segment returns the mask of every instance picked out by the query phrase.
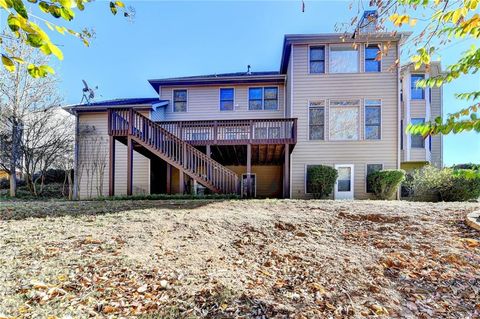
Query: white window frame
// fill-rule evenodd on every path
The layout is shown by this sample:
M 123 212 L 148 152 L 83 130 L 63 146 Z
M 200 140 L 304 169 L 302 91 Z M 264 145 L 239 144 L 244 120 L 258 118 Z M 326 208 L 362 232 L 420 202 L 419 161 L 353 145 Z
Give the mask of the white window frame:
M 347 48 L 354 49 L 351 45 L 341 44 L 332 44 L 330 45 L 329 46 L 328 67 L 328 73 L 331 74 L 356 74 L 361 72 L 360 67 L 360 55 L 361 57 L 360 50 L 360 46 L 358 46 L 356 50 L 357 52 L 357 71 L 355 72 L 332 72 L 331 69 L 332 64 L 331 61 L 332 53 L 331 55 L 332 49 L 339 48 Z
M 426 78 L 426 73 L 421 73 L 417 72 L 415 73 L 410 73 L 409 84 L 410 82 L 409 93 L 409 97 L 411 101 L 426 101 L 427 88 L 422 88 L 423 92 L 423 99 L 414 99 L 412 95 L 412 76 L 419 75 L 423 75 L 423 77 L 424 81 L 427 77 Z
M 360 124 L 361 126 L 361 115 L 362 99 L 360 98 L 349 98 L 339 99 L 335 98 L 337 99 L 329 99 L 328 102 L 328 108 L 329 106 L 328 115 L 328 122 L 329 126 L 328 135 L 328 140 L 333 142 L 346 141 L 351 142 L 360 141 L 361 139 L 360 132 L 361 134 Z M 332 139 L 331 136 L 331 127 L 330 123 L 331 117 L 331 109 L 334 108 L 341 108 L 341 106 L 331 106 L 331 102 L 334 101 L 345 101 L 348 100 L 359 100 L 358 111 L 357 133 L 358 138 L 356 139 Z
M 249 86 L 247 89 L 247 110 L 250 111 L 279 111 L 280 109 L 280 87 L 277 85 L 264 85 L 262 86 Z M 251 88 L 261 88 L 262 90 L 262 108 L 263 109 L 255 110 L 250 109 L 250 103 L 249 92 Z M 276 88 L 277 90 L 277 108 L 275 109 L 265 109 L 265 88 Z
M 235 103 L 236 105 L 236 92 L 235 87 L 220 87 L 218 90 L 218 95 L 219 107 L 219 111 L 222 112 L 231 112 L 236 110 Z M 233 91 L 233 106 L 232 110 L 222 110 L 221 107 L 221 90 L 223 89 L 232 89 Z
M 384 170 L 385 165 L 383 164 L 385 163 L 366 163 L 364 168 L 365 176 L 364 181 L 365 179 L 365 186 L 364 184 L 365 189 L 365 193 L 368 194 L 374 194 L 367 191 L 367 185 L 368 169 L 368 165 L 380 165 L 382 166 L 381 170 Z
M 189 90 L 186 88 L 173 88 L 172 91 L 172 113 L 184 113 L 188 112 L 189 108 Z M 186 91 L 187 96 L 186 105 L 186 110 L 184 111 L 175 111 L 175 104 L 174 95 L 175 91 L 179 91 L 182 90 Z
M 363 101 L 363 140 L 371 142 L 380 141 L 384 140 L 383 139 L 383 100 L 380 98 L 364 98 Z M 365 104 L 366 100 L 376 100 L 380 101 L 380 139 L 367 139 L 366 136 L 366 109 L 367 105 Z
M 409 136 L 410 140 L 410 148 L 416 150 L 426 149 L 427 141 L 426 139 L 423 139 L 423 146 L 419 147 L 413 146 L 412 141 L 412 137 L 419 135 L 423 138 L 424 137 L 420 134 L 411 134 L 410 132 Z M 419 118 L 411 118 L 409 123 L 413 125 L 413 120 L 422 119 L 423 119 L 423 124 L 427 123 L 425 118 L 417 117 Z
M 383 71 L 383 58 L 379 61 L 380 63 L 380 70 L 375 72 L 367 72 L 366 69 L 366 50 L 368 46 L 371 46 L 376 45 L 380 48 L 378 49 L 381 50 L 380 45 L 380 43 L 366 43 L 363 48 L 364 52 L 363 50 L 363 72 L 369 74 L 382 73 Z
M 307 141 L 316 142 L 324 142 L 327 140 L 326 137 L 326 124 L 328 119 L 327 116 L 327 100 L 325 99 L 317 99 L 315 100 L 308 100 L 307 103 L 308 103 L 307 108 Z M 317 103 L 319 102 L 323 102 L 324 104 L 323 109 L 324 107 L 324 115 L 323 136 L 323 140 L 317 139 L 310 139 L 310 108 L 313 107 L 309 104 L 313 103 Z

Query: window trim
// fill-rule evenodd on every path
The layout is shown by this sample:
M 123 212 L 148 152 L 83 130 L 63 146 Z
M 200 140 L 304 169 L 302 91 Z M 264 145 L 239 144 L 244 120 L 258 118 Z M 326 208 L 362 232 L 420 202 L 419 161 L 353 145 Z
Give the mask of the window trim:
M 371 142 L 380 141 L 384 140 L 383 139 L 383 100 L 380 98 L 364 98 L 363 101 L 363 140 Z M 367 139 L 366 136 L 366 126 L 367 128 L 366 121 L 366 106 L 367 108 L 365 101 L 367 100 L 379 100 L 380 102 L 380 123 L 379 127 L 380 131 L 380 138 L 378 139 Z
M 236 110 L 235 106 L 236 96 L 236 92 L 235 87 L 220 87 L 218 88 L 219 104 L 219 111 L 222 112 L 231 112 Z M 232 110 L 222 110 L 221 105 L 222 100 L 221 99 L 221 93 L 222 89 L 232 89 L 233 91 L 233 98 L 232 103 L 233 101 Z
M 172 113 L 184 113 L 188 112 L 189 106 L 189 90 L 186 88 L 173 88 L 172 91 Z M 175 94 L 175 91 L 186 91 L 186 96 L 187 94 L 186 101 L 186 110 L 184 111 L 175 111 L 175 102 L 174 98 Z
M 312 44 L 308 45 L 308 53 L 307 51 L 308 57 L 308 74 L 313 75 L 319 75 L 326 74 L 327 72 L 327 49 L 327 44 Z M 315 73 L 311 72 L 311 67 L 310 69 L 311 62 L 311 58 L 310 60 L 311 54 L 310 54 L 312 46 L 313 48 L 318 47 L 323 47 L 324 49 L 324 72 L 320 73 Z
M 247 111 L 259 112 L 260 111 L 279 111 L 280 109 L 280 86 L 276 85 L 261 85 L 257 86 L 251 86 L 247 87 Z M 262 109 L 258 109 L 258 110 L 254 109 L 250 109 L 250 94 L 249 96 L 250 89 L 254 89 L 255 88 L 261 88 L 262 90 Z M 265 88 L 276 88 L 277 90 L 277 108 L 275 109 L 265 109 Z
M 365 186 L 364 184 L 365 189 L 365 193 L 368 194 L 374 194 L 372 193 L 367 191 L 367 185 L 368 169 L 368 165 L 380 165 L 382 166 L 381 170 L 384 170 L 385 166 L 384 163 L 368 163 L 368 161 L 365 165 L 364 169 L 365 175 L 365 179 L 364 177 L 365 183 L 364 182 Z
M 328 102 L 328 122 L 329 126 L 328 135 L 328 139 L 329 141 L 338 142 L 352 142 L 361 141 L 361 127 L 360 129 L 361 121 L 361 116 L 362 98 L 339 98 L 341 99 L 336 98 L 334 99 L 329 99 Z M 331 127 L 330 123 L 331 115 L 331 109 L 334 108 L 338 108 L 338 106 L 331 106 L 331 101 L 344 101 L 346 100 L 357 100 L 359 101 L 358 110 L 358 123 L 357 132 L 358 138 L 356 139 L 332 139 L 331 136 Z
M 380 47 L 380 43 L 372 43 L 368 44 L 366 43 L 365 42 L 363 55 L 364 59 L 363 72 L 366 73 L 381 73 L 383 69 L 382 64 L 382 58 L 379 62 L 380 70 L 378 71 L 366 71 L 366 64 L 367 60 L 366 55 L 367 48 L 370 46 L 378 46 L 378 49 L 381 50 Z
M 409 93 L 410 100 L 417 101 L 425 101 L 426 99 L 426 88 L 422 88 L 423 93 L 423 97 L 419 99 L 415 98 L 413 98 L 412 92 L 413 86 L 412 88 L 413 83 L 412 78 L 414 76 L 423 76 L 423 79 L 427 78 L 426 77 L 425 73 L 410 73 L 410 95 Z
M 308 100 L 307 103 L 307 141 L 318 142 L 325 142 L 326 140 L 326 121 L 328 120 L 327 115 L 327 100 L 325 99 L 317 99 L 313 100 Z M 323 102 L 324 104 L 323 109 L 324 107 L 324 115 L 323 134 L 323 139 L 310 139 L 310 111 L 311 105 L 309 104 L 313 102 Z
M 331 55 L 332 49 L 339 48 L 348 48 L 353 49 L 353 48 L 349 43 L 348 45 L 344 44 L 332 44 L 330 45 L 329 46 L 328 67 L 328 73 L 331 74 L 356 74 L 361 73 L 360 66 L 361 66 L 360 61 L 361 56 L 360 51 L 360 46 L 355 49 L 357 53 L 357 71 L 353 72 L 332 72 L 331 69 L 332 64 L 330 58 L 331 60 L 332 54 Z

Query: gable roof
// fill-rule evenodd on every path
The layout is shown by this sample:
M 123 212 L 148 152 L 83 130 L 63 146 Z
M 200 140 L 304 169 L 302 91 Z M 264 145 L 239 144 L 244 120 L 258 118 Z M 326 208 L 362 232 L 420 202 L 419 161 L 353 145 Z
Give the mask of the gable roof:
M 228 73 L 204 75 L 156 79 L 149 80 L 149 82 L 158 93 L 159 86 L 179 86 L 186 85 L 190 86 L 197 85 L 210 85 L 233 84 L 256 83 L 263 83 L 265 82 L 281 84 L 285 82 L 285 75 L 277 71 L 267 71 L 263 72 L 242 72 Z
M 167 100 L 161 100 L 157 97 L 158 98 L 123 98 L 107 100 L 89 103 L 90 104 L 81 104 L 69 105 L 63 108 L 71 113 L 74 111 L 104 111 L 108 108 L 122 107 L 145 108 L 149 109 L 168 105 L 169 101 Z

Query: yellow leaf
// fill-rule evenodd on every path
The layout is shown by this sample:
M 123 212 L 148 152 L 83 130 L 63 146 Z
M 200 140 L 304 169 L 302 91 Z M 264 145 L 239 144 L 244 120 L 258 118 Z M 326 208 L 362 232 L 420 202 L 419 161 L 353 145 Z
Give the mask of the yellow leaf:
M 65 31 L 63 27 L 57 26 L 55 26 L 56 31 L 62 34 L 63 35 Z
M 4 55 L 2 55 L 1 58 L 1 60 L 5 68 L 10 72 L 16 71 L 15 70 L 15 65 L 11 59 Z
M 417 19 L 411 19 L 409 24 L 410 24 L 411 27 L 414 27 L 416 25 L 417 21 Z

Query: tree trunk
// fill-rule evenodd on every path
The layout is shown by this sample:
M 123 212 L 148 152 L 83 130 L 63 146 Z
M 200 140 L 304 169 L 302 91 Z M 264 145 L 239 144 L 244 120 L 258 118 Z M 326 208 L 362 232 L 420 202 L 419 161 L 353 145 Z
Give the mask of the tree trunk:
M 16 197 L 17 186 L 16 175 L 15 170 L 11 170 L 11 172 L 9 176 L 10 184 L 10 196 L 12 197 Z M 15 167 L 12 168 L 15 169 Z

